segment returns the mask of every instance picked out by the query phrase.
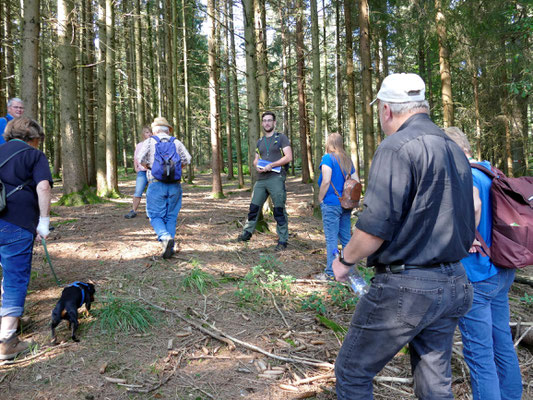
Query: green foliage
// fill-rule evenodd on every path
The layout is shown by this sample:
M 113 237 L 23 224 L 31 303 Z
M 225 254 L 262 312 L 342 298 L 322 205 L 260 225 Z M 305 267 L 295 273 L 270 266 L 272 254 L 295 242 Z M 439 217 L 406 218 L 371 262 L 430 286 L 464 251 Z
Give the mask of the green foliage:
M 324 315 L 328 312 L 323 301 L 323 297 L 321 293 L 315 291 L 301 301 L 301 308 L 304 310 L 313 310 L 319 314 Z
M 77 222 L 79 220 L 77 219 L 68 219 L 70 220 L 58 221 L 54 224 L 56 225 L 64 225 Z
M 193 260 L 192 263 L 194 267 L 189 273 L 182 281 L 181 285 L 185 288 L 191 290 L 195 290 L 202 294 L 210 287 L 214 287 L 218 286 L 218 283 L 214 277 L 200 268 L 197 260 Z
M 291 291 L 291 286 L 295 279 L 293 276 L 278 274 L 275 270 L 282 264 L 271 256 L 262 256 L 260 260 L 260 264 L 253 267 L 251 271 L 246 274 L 242 281 L 239 282 L 235 294 L 239 299 L 241 303 L 263 303 L 264 299 L 268 298 L 269 294 L 264 292 L 270 291 L 272 294 L 282 296 L 289 295 Z
M 327 292 L 330 297 L 331 303 L 333 305 L 347 310 L 355 307 L 357 300 L 350 288 L 347 284 L 339 282 L 329 282 Z
M 533 306 L 533 296 L 531 296 L 527 293 L 525 293 L 523 298 L 522 296 L 520 299 L 521 302 L 525 303 L 525 305 L 529 307 Z
M 318 315 L 317 318 L 321 324 L 330 329 L 334 332 L 338 334 L 340 334 L 344 336 L 347 332 L 346 328 L 341 326 L 335 322 L 321 315 Z
M 79 206 L 89 204 L 97 204 L 105 202 L 101 197 L 97 196 L 95 189 L 85 186 L 82 190 L 78 192 L 74 192 L 63 196 L 61 198 L 56 204 L 62 206 Z
M 148 309 L 144 307 L 137 302 L 116 297 L 111 294 L 106 299 L 102 301 L 104 305 L 103 308 L 95 309 L 93 313 L 97 318 L 102 332 L 113 335 L 119 332 L 130 332 L 134 331 L 141 332 L 145 332 L 155 323 L 155 319 Z

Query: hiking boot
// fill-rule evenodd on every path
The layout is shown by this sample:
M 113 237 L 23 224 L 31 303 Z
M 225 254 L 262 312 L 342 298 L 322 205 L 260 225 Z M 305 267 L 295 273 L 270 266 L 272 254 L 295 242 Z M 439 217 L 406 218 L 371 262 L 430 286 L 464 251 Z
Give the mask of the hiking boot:
M 244 242 L 249 241 L 252 236 L 252 234 L 246 231 L 243 232 L 238 236 L 237 241 L 242 242 Z
M 285 250 L 287 247 L 287 242 L 278 242 L 278 243 L 275 248 L 276 253 L 277 252 Z
M 13 334 L 11 337 L 5 340 L 0 343 L 0 360 L 10 360 L 25 352 L 29 351 L 29 347 L 31 343 L 30 341 L 20 341 L 17 335 Z
M 138 215 L 137 214 L 134 210 L 130 210 L 125 216 L 124 214 L 124 218 L 129 219 L 134 218 Z
M 162 256 L 164 259 L 168 259 L 172 256 L 174 249 L 174 240 L 171 238 L 165 238 L 167 239 L 162 239 L 162 245 L 164 250 L 163 251 Z

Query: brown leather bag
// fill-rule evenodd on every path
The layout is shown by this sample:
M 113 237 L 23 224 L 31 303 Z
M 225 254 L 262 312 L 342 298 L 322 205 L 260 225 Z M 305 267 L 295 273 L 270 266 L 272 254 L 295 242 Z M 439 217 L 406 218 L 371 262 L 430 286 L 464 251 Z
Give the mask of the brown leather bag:
M 345 180 L 343 187 L 342 195 L 339 194 L 332 182 L 330 182 L 331 185 L 340 202 L 342 208 L 350 210 L 359 206 L 360 199 L 362 190 L 362 186 L 360 182 L 353 179 L 351 177 L 347 178 L 340 164 L 337 160 L 342 174 Z

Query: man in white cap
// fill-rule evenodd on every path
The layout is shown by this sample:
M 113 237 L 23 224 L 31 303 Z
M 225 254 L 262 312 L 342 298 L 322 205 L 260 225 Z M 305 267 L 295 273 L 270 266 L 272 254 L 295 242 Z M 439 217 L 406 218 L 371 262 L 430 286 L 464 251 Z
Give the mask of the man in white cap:
M 3 135 L 8 122 L 14 119 L 20 118 L 24 113 L 24 104 L 22 100 L 18 98 L 13 98 L 8 101 L 7 106 L 7 113 L 5 117 L 0 118 L 0 144 L 6 143 L 5 142 Z
M 416 396 L 421 399 L 454 399 L 451 389 L 451 358 L 453 335 L 459 318 L 467 312 L 472 302 L 472 289 L 460 260 L 467 255 L 474 238 L 475 230 L 472 179 L 469 163 L 462 151 L 429 117 L 429 106 L 425 98 L 425 84 L 417 74 L 392 74 L 384 79 L 377 96 L 381 126 L 387 137 L 380 145 L 373 158 L 363 209 L 351 239 L 340 258 L 334 261 L 333 268 L 337 280 L 345 282 L 351 269 L 367 256 L 367 267 L 374 267 L 375 275 L 368 293 L 359 299 L 350 327 L 336 361 L 336 387 L 338 400 L 372 399 L 372 378 L 408 343 Z
M 157 117 L 151 125 L 153 135 L 150 139 L 145 141 L 137 156 L 137 161 L 147 169 L 147 176 L 149 184 L 146 195 L 146 207 L 148 216 L 156 234 L 163 247 L 162 257 L 166 259 L 170 258 L 174 252 L 174 242 L 177 218 L 182 204 L 181 167 L 191 163 L 191 156 L 185 147 L 183 143 L 171 136 L 172 128 L 164 117 Z M 171 172 L 173 176 L 169 179 L 163 178 L 156 171 L 156 167 L 160 173 L 160 162 L 156 160 L 160 158 L 160 143 L 175 144 L 175 153 L 172 147 L 169 160 L 178 155 L 181 166 L 172 166 Z

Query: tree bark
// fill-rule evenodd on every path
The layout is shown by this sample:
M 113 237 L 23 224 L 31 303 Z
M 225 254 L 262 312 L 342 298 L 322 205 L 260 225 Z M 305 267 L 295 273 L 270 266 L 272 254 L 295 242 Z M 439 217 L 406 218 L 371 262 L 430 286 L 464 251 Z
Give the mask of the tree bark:
M 364 181 L 366 186 L 368 182 L 368 175 L 373 155 L 375 151 L 375 144 L 373 128 L 373 116 L 371 104 L 373 98 L 372 91 L 372 76 L 371 71 L 372 67 L 370 49 L 370 29 L 368 0 L 359 0 L 359 14 L 360 36 L 360 49 L 362 68 L 362 97 L 363 125 Z
M 298 96 L 299 116 L 299 126 L 300 146 L 302 174 L 302 183 L 309 183 L 311 179 L 309 166 L 310 162 L 308 155 L 307 134 L 307 115 L 305 93 L 305 65 L 304 43 L 303 20 L 304 9 L 302 0 L 297 0 L 296 9 L 297 14 L 296 21 L 296 45 L 297 67 Z
M 341 52 L 340 29 L 341 30 L 339 0 L 335 4 L 335 21 L 336 25 L 335 32 L 335 66 L 336 88 L 336 104 L 337 126 L 337 132 L 344 137 L 343 111 L 342 113 L 343 105 L 342 77 L 341 58 Z
M 141 132 L 144 125 L 145 125 L 146 121 L 144 101 L 143 68 L 143 56 L 142 47 L 141 18 L 140 0 L 135 0 L 134 32 L 135 42 L 135 73 L 136 81 L 135 96 L 137 112 L 136 113 L 136 118 L 137 132 Z
M 268 75 L 267 52 L 266 25 L 266 15 L 265 0 L 254 0 L 256 35 L 257 67 L 258 94 L 259 96 L 259 112 L 261 113 L 267 111 L 270 106 L 269 96 Z
M 234 24 L 233 15 L 233 0 L 227 0 L 230 2 L 229 13 L 230 40 L 231 42 L 231 66 L 232 88 L 232 94 L 234 111 L 233 112 L 235 124 L 235 137 L 237 157 L 238 183 L 239 188 L 244 187 L 244 181 L 243 166 L 241 142 L 240 110 L 240 105 L 238 91 L 238 85 L 237 72 L 236 57 Z
M 446 26 L 446 19 L 443 11 L 442 0 L 435 0 L 436 16 L 436 26 L 439 45 L 439 61 L 440 69 L 443 111 L 443 123 L 444 127 L 454 126 L 454 117 L 452 89 L 449 54 L 448 50 Z
M 33 119 L 38 120 L 38 91 L 39 44 L 40 22 L 40 0 L 24 0 L 24 7 L 23 33 L 22 48 L 21 88 L 21 96 L 25 106 L 25 115 Z
M 319 193 L 318 179 L 320 172 L 319 168 L 322 150 L 322 95 L 320 73 L 319 30 L 317 4 L 317 0 L 310 0 L 311 16 L 312 50 L 313 71 L 312 80 L 313 102 L 314 126 L 314 140 L 313 151 L 314 161 L 313 198 L 313 202 L 315 210 L 319 210 L 318 192 Z
M 217 95 L 218 89 L 216 58 L 216 49 L 217 45 L 216 41 L 215 0 L 207 0 L 207 7 L 208 29 L 208 61 L 209 83 L 209 96 L 210 112 L 209 116 L 210 122 L 211 154 L 212 178 L 212 195 L 215 199 L 223 197 L 220 166 L 218 155 L 220 146 L 218 128 L 218 99 Z
M 192 133 L 190 129 L 190 113 L 189 94 L 188 49 L 188 35 L 186 5 L 186 0 L 182 0 L 182 23 L 183 31 L 182 36 L 183 44 L 183 68 L 184 90 L 184 134 L 187 141 L 187 148 L 192 155 L 194 160 L 194 152 L 192 146 Z M 194 168 L 192 160 L 188 167 L 188 183 L 192 183 L 194 176 Z
M 85 183 L 82 165 L 79 161 L 81 157 L 81 144 L 78 123 L 78 107 L 75 47 L 70 43 L 74 33 L 73 15 L 73 0 L 57 0 L 58 19 L 57 28 L 59 46 L 57 51 L 60 67 L 58 73 L 61 120 L 63 173 L 63 194 L 65 195 L 82 190 Z
M 106 32 L 106 23 L 105 25 L 106 15 L 105 0 L 99 0 L 98 7 L 98 34 L 99 40 L 97 56 L 97 91 L 98 101 L 96 155 L 96 174 L 97 194 L 101 196 L 106 196 L 108 191 L 107 189 L 106 172 L 106 82 L 105 54 Z
M 117 171 L 117 138 L 115 116 L 115 108 L 114 99 L 116 95 L 115 82 L 115 31 L 114 27 L 115 23 L 115 12 L 113 0 L 106 0 L 106 60 L 105 66 L 106 70 L 106 100 L 105 104 L 106 142 L 106 183 L 109 194 L 119 193 Z
M 229 9 L 232 2 L 231 0 L 225 0 L 225 40 L 224 44 L 225 54 L 225 77 L 226 83 L 225 88 L 226 114 L 225 127 L 227 140 L 226 145 L 228 171 L 227 176 L 228 180 L 234 180 L 233 169 L 233 161 L 232 140 L 231 117 L 232 113 L 230 112 L 231 108 L 231 93 L 230 82 L 231 78 L 230 61 L 229 38 L 230 33 L 229 28 Z
M 94 49 L 94 43 L 95 35 L 93 27 L 93 7 L 92 2 L 87 2 L 85 13 L 86 33 L 83 38 L 84 40 L 84 47 L 88 65 L 85 69 L 86 73 L 86 81 L 87 97 L 85 101 L 87 120 L 86 142 L 87 154 L 87 181 L 90 187 L 96 185 L 96 166 L 95 143 L 95 106 L 94 97 L 95 93 L 94 70 L 93 66 L 95 62 Z

